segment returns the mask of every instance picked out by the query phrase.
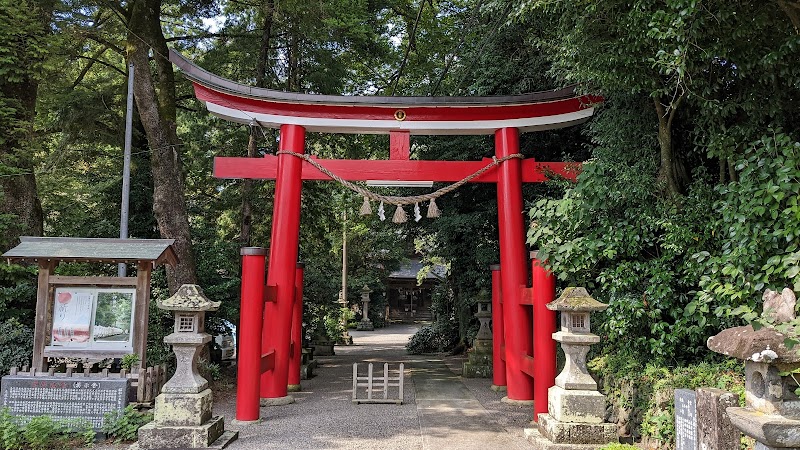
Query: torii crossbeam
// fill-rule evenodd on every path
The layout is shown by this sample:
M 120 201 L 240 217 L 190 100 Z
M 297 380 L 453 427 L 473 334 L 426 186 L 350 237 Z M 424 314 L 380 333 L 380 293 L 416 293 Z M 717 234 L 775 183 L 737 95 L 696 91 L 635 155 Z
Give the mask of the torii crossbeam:
M 211 74 L 172 50 L 169 57 L 194 84 L 195 94 L 213 114 L 230 121 L 280 129 L 279 154 L 256 158 L 215 157 L 214 175 L 219 178 L 276 179 L 271 246 L 265 287 L 263 279 L 265 252 L 243 249 L 242 309 L 240 327 L 239 370 L 236 419 L 242 421 L 259 420 L 258 395 L 268 402 L 288 398 L 289 362 L 299 351 L 299 329 L 292 330 L 292 318 L 299 308 L 302 270 L 297 265 L 302 181 L 331 179 L 308 162 L 284 152 L 304 153 L 306 132 L 390 134 L 390 160 L 314 160 L 339 177 L 349 181 L 459 181 L 493 161 L 410 161 L 410 135 L 495 135 L 495 157 L 499 159 L 519 153 L 519 133 L 561 128 L 585 122 L 594 114 L 593 104 L 603 100 L 595 96 L 577 96 L 572 88 L 506 97 L 381 97 L 331 96 L 287 93 L 241 85 Z M 522 182 L 541 182 L 554 173 L 574 180 L 581 165 L 555 162 L 539 162 L 529 159 L 509 159 L 471 181 L 497 184 L 500 254 L 500 289 L 502 293 L 502 317 L 494 316 L 493 320 L 505 330 L 504 358 L 495 358 L 494 368 L 506 382 L 509 400 L 528 401 L 535 399 L 534 416 L 547 411 L 547 389 L 555 383 L 555 345 L 550 336 L 555 330 L 555 316 L 543 306 L 555 297 L 551 274 L 534 275 L 534 293 L 529 292 L 522 194 Z M 251 335 L 244 332 L 254 321 L 264 327 Z

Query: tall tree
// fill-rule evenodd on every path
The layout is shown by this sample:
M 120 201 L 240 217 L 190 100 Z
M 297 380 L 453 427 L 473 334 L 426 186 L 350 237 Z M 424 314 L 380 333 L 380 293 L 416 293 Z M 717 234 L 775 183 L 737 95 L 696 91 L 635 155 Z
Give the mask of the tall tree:
M 168 59 L 168 48 L 161 24 L 162 0 L 135 0 L 129 4 L 127 10 L 120 9 L 128 19 L 127 51 L 129 60 L 134 66 L 134 91 L 139 116 L 146 133 L 151 151 L 151 167 L 154 183 L 153 208 L 162 237 L 174 239 L 176 252 L 180 261 L 176 268 L 167 268 L 169 291 L 174 291 L 184 283 L 196 283 L 196 269 L 192 246 L 186 202 L 180 147 L 176 129 L 176 108 L 175 77 L 172 66 Z M 149 56 L 152 49 L 155 71 L 151 69 Z
M 39 83 L 43 76 L 45 57 L 48 51 L 48 39 L 54 4 L 51 0 L 37 2 L 2 0 L 0 4 L 0 185 L 2 192 L 0 199 L 0 208 L 5 228 L 0 247 L 7 249 L 14 245 L 17 237 L 24 234 L 41 235 L 43 227 L 42 207 L 37 192 L 33 156 L 37 147 L 34 137 L 34 121 Z

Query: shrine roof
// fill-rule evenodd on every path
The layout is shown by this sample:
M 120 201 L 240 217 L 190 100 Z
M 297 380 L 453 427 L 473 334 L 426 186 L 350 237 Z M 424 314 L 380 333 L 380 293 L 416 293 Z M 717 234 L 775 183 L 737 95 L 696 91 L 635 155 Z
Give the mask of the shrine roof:
M 95 238 L 45 237 L 36 237 L 22 236 L 20 244 L 2 255 L 10 261 L 31 260 L 51 260 L 71 262 L 97 262 L 108 263 L 131 262 L 152 262 L 157 265 L 164 263 L 175 266 L 178 260 L 172 245 L 175 241 L 171 239 L 117 239 Z
M 524 131 L 535 131 L 566 127 L 586 121 L 593 115 L 593 104 L 603 101 L 601 97 L 576 94 L 574 86 L 556 90 L 506 96 L 434 97 L 372 96 L 344 96 L 292 93 L 244 85 L 213 74 L 198 66 L 171 48 L 170 59 L 194 85 L 196 97 L 205 104 L 209 112 L 227 120 L 242 123 L 257 123 L 262 126 L 276 128 L 283 124 L 301 125 L 310 131 L 384 134 L 397 130 L 406 130 L 413 134 L 451 135 L 492 134 L 499 128 L 514 127 Z

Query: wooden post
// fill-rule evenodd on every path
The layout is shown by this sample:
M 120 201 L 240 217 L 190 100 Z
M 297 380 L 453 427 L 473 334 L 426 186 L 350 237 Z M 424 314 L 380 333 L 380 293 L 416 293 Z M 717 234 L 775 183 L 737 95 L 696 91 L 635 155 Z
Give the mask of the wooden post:
M 151 263 L 140 261 L 137 266 L 136 291 L 136 298 L 134 310 L 133 345 L 133 353 L 140 355 L 139 367 L 143 368 L 147 367 L 146 353 L 150 292 L 150 285 Z M 134 367 L 131 371 L 135 371 Z
M 51 260 L 39 261 L 35 328 L 34 334 L 32 367 L 38 370 L 44 370 L 46 363 L 43 355 L 46 342 L 46 338 L 50 333 L 48 327 L 51 295 L 50 294 L 49 278 L 57 263 Z

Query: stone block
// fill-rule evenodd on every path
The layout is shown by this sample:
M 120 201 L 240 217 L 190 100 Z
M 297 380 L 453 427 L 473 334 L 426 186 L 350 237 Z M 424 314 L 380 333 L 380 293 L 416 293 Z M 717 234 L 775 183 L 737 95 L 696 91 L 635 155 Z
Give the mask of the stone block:
M 699 388 L 696 392 L 696 402 L 699 445 L 699 450 L 738 450 L 740 446 L 741 433 L 732 425 L 725 408 L 738 406 L 738 398 L 735 394 L 720 389 L 710 388 Z
M 200 425 L 211 419 L 213 400 L 213 393 L 209 388 L 200 393 L 194 394 L 161 394 L 156 397 L 155 402 L 154 422 L 159 426 L 189 426 Z
M 733 425 L 745 434 L 766 445 L 783 449 L 788 449 L 800 447 L 800 420 L 787 418 L 777 415 L 766 414 L 746 408 L 730 407 L 726 411 Z
M 548 414 L 540 414 L 538 418 L 538 429 L 542 436 L 554 443 L 561 444 L 606 444 L 612 442 L 618 442 L 615 424 L 607 423 L 590 424 L 588 423 L 574 423 L 560 422 L 556 420 Z
M 556 386 L 551 386 L 548 391 L 548 410 L 551 417 L 557 421 L 568 423 L 582 423 L 599 424 L 604 421 L 606 406 L 605 396 L 596 391 L 582 390 L 566 390 Z
M 466 378 L 490 378 L 492 375 L 492 366 L 489 364 L 475 364 L 468 362 L 464 362 L 462 369 L 462 376 Z
M 158 425 L 154 422 L 145 425 L 138 430 L 138 447 L 146 450 L 153 449 L 176 448 L 209 448 L 224 433 L 224 421 L 222 417 L 214 417 L 205 424 L 197 426 L 166 426 Z
M 532 428 L 526 428 L 524 431 L 524 435 L 530 444 L 533 450 L 596 450 L 608 444 L 574 444 L 554 443 L 545 438 L 538 429 Z M 617 440 L 612 442 L 618 442 Z

